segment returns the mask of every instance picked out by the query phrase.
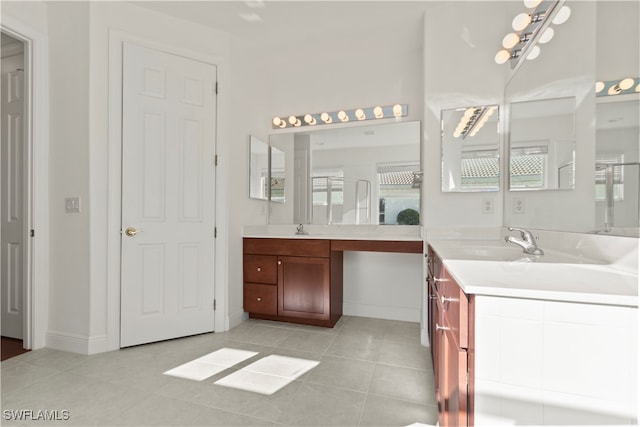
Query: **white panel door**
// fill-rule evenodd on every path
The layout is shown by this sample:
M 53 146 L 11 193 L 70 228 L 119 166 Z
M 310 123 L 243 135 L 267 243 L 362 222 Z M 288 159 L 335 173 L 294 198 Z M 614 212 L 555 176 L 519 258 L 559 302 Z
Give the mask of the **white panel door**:
M 23 304 L 24 270 L 24 224 L 24 119 L 23 54 L 2 58 L 0 95 L 2 99 L 1 104 L 1 181 L 1 248 L 0 252 L 1 264 L 1 336 L 23 339 Z
M 216 66 L 132 44 L 125 43 L 123 62 L 122 226 L 121 295 L 121 347 L 214 331 L 214 228 L 215 186 Z

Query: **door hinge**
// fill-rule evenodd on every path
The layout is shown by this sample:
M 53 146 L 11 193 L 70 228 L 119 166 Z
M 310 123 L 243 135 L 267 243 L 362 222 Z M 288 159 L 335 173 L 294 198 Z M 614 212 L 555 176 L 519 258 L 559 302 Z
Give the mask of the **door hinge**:
M 215 88 L 215 94 L 217 95 L 219 91 L 219 85 L 218 81 L 216 81 Z
M 217 302 L 214 298 L 213 305 L 213 310 L 215 311 L 217 308 Z
M 214 166 L 218 166 L 218 155 L 216 154 L 214 158 Z
M 35 237 L 35 231 L 36 230 L 32 229 L 30 231 L 30 237 Z
M 214 238 L 217 238 L 217 227 L 214 227 Z

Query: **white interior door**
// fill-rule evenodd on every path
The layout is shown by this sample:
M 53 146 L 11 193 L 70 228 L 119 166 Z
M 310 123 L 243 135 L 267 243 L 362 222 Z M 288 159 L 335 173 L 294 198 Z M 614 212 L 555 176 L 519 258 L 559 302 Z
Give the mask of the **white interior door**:
M 1 248 L 0 252 L 1 264 L 1 336 L 23 339 L 23 292 L 25 276 L 24 272 L 25 262 L 24 175 L 24 87 L 23 54 L 2 58 L 1 73 L 1 87 L 0 91 L 1 103 L 1 184 Z
M 216 66 L 125 42 L 123 62 L 122 228 L 121 293 L 121 347 L 214 331 L 214 256 L 216 84 Z

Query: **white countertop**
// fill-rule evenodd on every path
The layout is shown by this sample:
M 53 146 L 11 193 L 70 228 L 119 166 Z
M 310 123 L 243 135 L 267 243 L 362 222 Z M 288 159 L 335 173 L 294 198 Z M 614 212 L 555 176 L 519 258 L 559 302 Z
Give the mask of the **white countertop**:
M 363 225 L 351 226 L 347 225 L 343 226 L 337 225 L 328 226 L 316 225 L 305 225 L 304 228 L 308 234 L 304 235 L 296 235 L 296 225 L 276 226 L 271 225 L 267 226 L 246 226 L 242 237 L 249 238 L 311 239 L 346 240 L 365 240 L 370 241 L 374 240 L 387 241 L 422 241 L 421 226 L 395 226 Z
M 428 242 L 442 259 L 445 266 L 461 287 L 465 293 L 470 294 L 587 303 L 638 307 L 638 272 L 628 271 L 608 262 L 577 255 L 545 249 L 545 256 L 527 256 L 518 247 L 509 245 L 499 240 L 476 241 L 464 240 L 437 240 Z

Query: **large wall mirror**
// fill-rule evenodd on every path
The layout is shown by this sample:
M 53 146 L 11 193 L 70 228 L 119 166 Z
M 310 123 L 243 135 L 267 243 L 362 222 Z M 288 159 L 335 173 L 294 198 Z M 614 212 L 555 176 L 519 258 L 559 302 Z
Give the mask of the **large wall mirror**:
M 524 101 L 511 103 L 509 149 L 509 190 L 534 190 L 571 189 L 575 188 L 575 133 L 574 112 L 576 107 L 575 97 Z
M 505 192 L 504 225 L 564 231 L 591 232 L 630 236 L 638 236 L 640 228 L 639 184 L 640 178 L 640 134 L 638 127 L 640 93 L 622 94 L 595 94 L 595 82 L 637 78 L 640 74 L 640 31 L 637 18 L 640 14 L 640 1 L 610 1 L 587 2 L 568 0 L 563 3 L 571 8 L 571 18 L 556 30 L 553 40 L 543 45 L 539 56 L 533 60 L 526 60 L 508 82 L 505 92 L 505 103 L 512 106 L 505 131 L 510 142 L 512 168 L 514 156 L 521 154 L 519 145 L 542 146 L 535 141 L 549 141 L 549 162 L 552 150 L 558 155 L 554 174 L 550 169 L 546 186 L 541 176 L 537 184 L 540 189 L 563 189 L 568 191 L 511 191 L 533 188 L 514 183 L 514 175 L 510 176 L 510 191 Z M 548 106 L 538 110 L 548 110 L 546 119 L 522 132 L 518 110 L 541 100 L 558 103 L 557 108 Z M 568 130 L 571 119 L 567 109 L 573 104 L 574 137 L 567 131 L 565 136 L 551 137 L 535 136 L 549 127 L 548 123 L 565 118 L 563 128 Z M 573 168 L 573 185 L 569 172 Z M 573 146 L 573 164 L 570 163 Z
M 270 136 L 270 146 L 283 153 L 284 189 L 288 197 L 283 203 L 271 206 L 269 224 L 319 224 L 323 225 L 342 224 L 419 225 L 420 221 L 421 191 L 421 151 L 420 122 L 415 121 L 344 127 L 322 130 L 308 130 L 292 133 L 275 134 Z
M 441 113 L 442 192 L 451 192 L 499 191 L 500 179 L 500 139 L 498 126 L 499 120 L 498 105 L 485 105 L 445 110 Z

